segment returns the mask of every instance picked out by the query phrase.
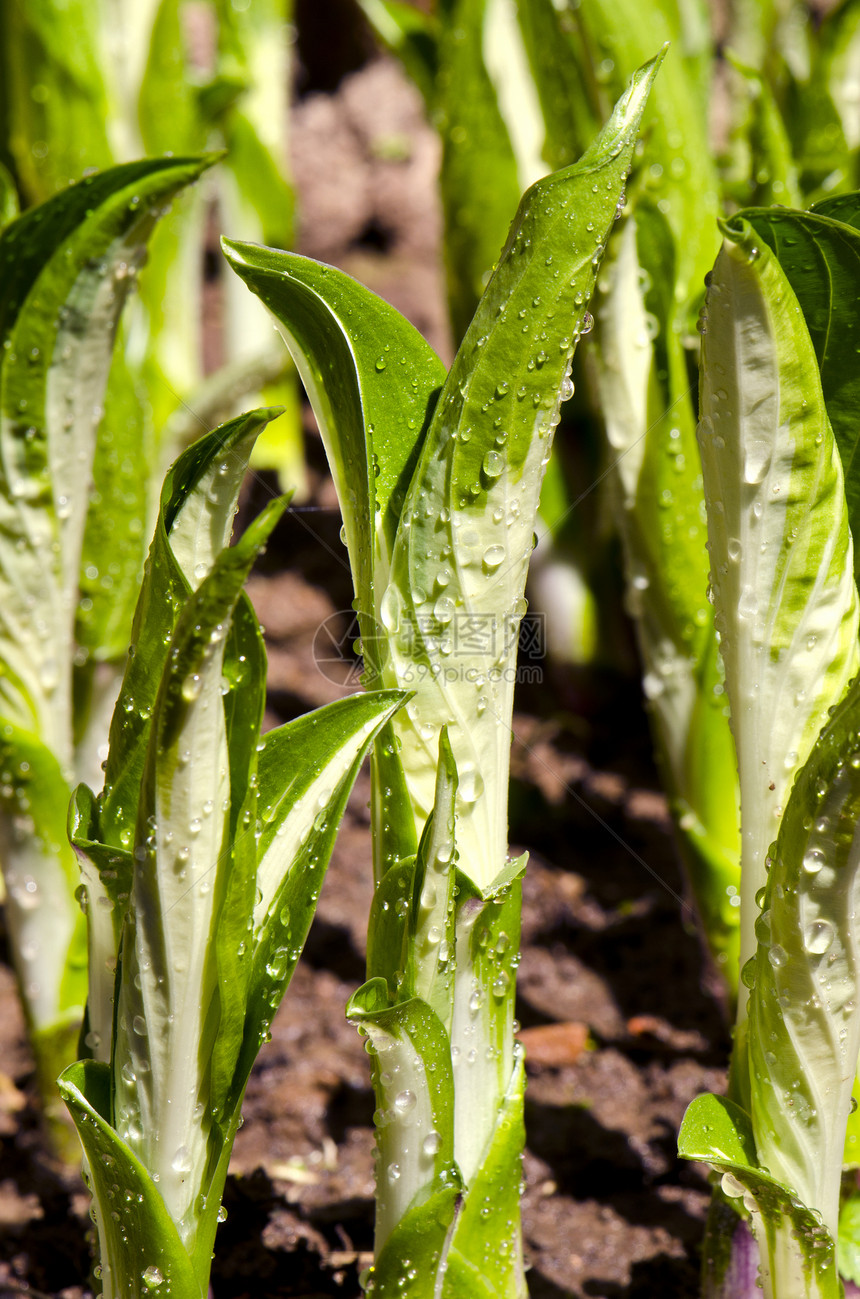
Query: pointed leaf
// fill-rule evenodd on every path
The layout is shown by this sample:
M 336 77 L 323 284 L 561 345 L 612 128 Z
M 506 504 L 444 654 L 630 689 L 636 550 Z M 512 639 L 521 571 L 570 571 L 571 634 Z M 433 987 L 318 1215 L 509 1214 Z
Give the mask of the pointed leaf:
M 480 889 L 491 883 L 505 861 L 509 732 L 519 624 L 526 607 L 523 594 L 541 483 L 575 347 L 593 288 L 603 243 L 612 225 L 632 157 L 639 120 L 659 59 L 642 68 L 602 134 L 579 163 L 536 184 L 524 196 L 499 263 L 453 365 L 435 411 L 402 514 L 392 565 L 392 584 L 381 607 L 392 656 L 387 683 L 416 685 L 416 698 L 394 722 L 419 832 L 433 806 L 439 729 L 446 724 L 459 775 L 457 838 L 461 858 Z
M 183 453 L 166 477 L 153 543 L 136 610 L 131 653 L 112 723 L 100 822 L 100 840 L 127 848 L 132 848 L 138 798 L 151 726 L 151 718 L 175 623 L 183 605 L 211 568 L 215 554 L 230 539 L 235 505 L 256 433 L 278 412 L 264 409 L 240 416 L 208 434 Z
M 240 1103 L 251 1068 L 302 951 L 334 844 L 335 836 L 357 773 L 378 731 L 402 703 L 404 695 L 389 691 L 348 697 L 268 733 L 262 741 L 258 764 L 256 874 L 251 877 L 257 901 L 240 914 L 236 898 L 249 889 L 236 872 L 231 873 L 224 909 L 226 922 L 219 926 L 217 941 L 223 1017 L 213 1060 L 213 1104 L 228 1113 Z M 253 928 L 240 932 L 252 914 Z M 242 825 L 238 839 L 248 832 Z
M 380 671 L 379 603 L 386 583 L 396 527 L 435 393 L 444 380 L 444 369 L 428 344 L 394 309 L 338 270 L 295 255 L 225 240 L 222 246 L 232 267 L 278 318 L 317 418 L 343 513 L 368 667 L 372 682 Z

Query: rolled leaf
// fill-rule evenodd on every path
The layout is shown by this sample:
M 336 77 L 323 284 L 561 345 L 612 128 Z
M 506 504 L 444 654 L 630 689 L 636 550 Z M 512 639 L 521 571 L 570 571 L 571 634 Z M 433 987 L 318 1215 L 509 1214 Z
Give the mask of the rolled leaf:
M 682 342 L 675 240 L 662 212 L 643 200 L 625 220 L 616 240 L 596 312 L 597 367 L 607 436 L 614 456 L 613 480 L 620 507 L 616 513 L 627 567 L 627 608 L 634 619 L 644 671 L 643 688 L 651 716 L 658 756 L 706 939 L 733 992 L 738 986 L 739 913 L 732 904 L 740 885 L 739 809 L 734 746 L 729 726 L 721 665 L 716 654 L 713 610 L 707 601 L 708 561 L 700 460 L 695 438 L 695 414 Z
M 446 724 L 459 775 L 457 834 L 462 866 L 481 890 L 496 878 L 505 860 L 509 732 L 519 624 L 526 607 L 523 594 L 541 482 L 571 363 L 602 252 L 631 161 L 637 126 L 659 58 L 641 70 L 604 131 L 579 163 L 536 184 L 523 199 L 501 258 L 439 398 L 403 510 L 396 539 L 391 581 L 380 613 L 392 656 L 385 681 L 416 688 L 416 697 L 395 723 L 417 827 L 422 827 L 432 807 L 439 731 Z
M 120 1139 L 108 1120 L 110 1085 L 108 1066 L 81 1061 L 65 1069 L 58 1086 L 74 1120 L 88 1161 L 88 1176 L 99 1210 L 97 1224 L 101 1245 L 100 1275 L 104 1299 L 146 1299 L 162 1287 L 177 1299 L 205 1299 L 208 1290 L 200 1285 L 155 1181 L 128 1145 Z
M 828 708 L 839 702 L 857 668 L 857 600 L 842 471 L 819 380 L 814 350 L 796 299 L 773 254 L 747 222 L 725 227 L 726 239 L 713 273 L 703 320 L 703 368 L 699 438 L 707 500 L 712 592 L 738 759 L 741 797 L 742 857 L 741 960 L 748 960 L 755 948 L 756 895 L 765 883 L 765 857 L 787 803 L 792 781 L 808 757 Z

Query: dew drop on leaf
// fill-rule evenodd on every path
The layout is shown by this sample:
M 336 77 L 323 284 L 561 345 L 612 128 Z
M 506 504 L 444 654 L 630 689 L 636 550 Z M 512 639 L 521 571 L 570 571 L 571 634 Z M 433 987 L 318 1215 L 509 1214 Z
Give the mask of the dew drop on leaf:
M 821 955 L 827 952 L 832 945 L 835 934 L 832 924 L 825 920 L 816 920 L 807 925 L 803 934 L 803 944 L 808 953 L 815 955 Z
M 426 1156 L 431 1157 L 437 1153 L 441 1144 L 441 1136 L 437 1131 L 433 1130 L 428 1133 L 423 1140 L 422 1147 L 423 1152 Z
M 488 479 L 495 479 L 500 476 L 504 468 L 504 460 L 502 455 L 498 451 L 490 450 L 485 454 L 482 464 L 482 468 L 485 475 Z
M 406 1089 L 397 1094 L 394 1100 L 394 1108 L 399 1114 L 403 1114 L 407 1113 L 414 1108 L 417 1102 L 417 1098 L 414 1092 L 408 1089 Z
M 455 604 L 451 597 L 442 595 L 436 601 L 434 607 L 434 615 L 438 622 L 443 625 L 451 622 L 455 611 Z

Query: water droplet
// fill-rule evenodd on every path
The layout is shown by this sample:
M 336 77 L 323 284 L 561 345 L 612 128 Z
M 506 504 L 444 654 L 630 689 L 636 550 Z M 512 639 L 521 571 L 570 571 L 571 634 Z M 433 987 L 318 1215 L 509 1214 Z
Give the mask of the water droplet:
M 745 1193 L 745 1189 L 735 1176 L 729 1172 L 722 1175 L 721 1183 L 721 1187 L 725 1195 L 731 1198 L 741 1198 Z
M 505 550 L 503 546 L 499 545 L 492 545 L 485 550 L 482 561 L 485 569 L 490 572 L 495 571 L 501 564 L 505 557 Z
M 142 1279 L 145 1286 L 149 1289 L 154 1289 L 160 1286 L 164 1279 L 163 1275 L 157 1266 L 151 1265 L 145 1269 L 142 1275 Z
M 396 1111 L 401 1114 L 407 1113 L 413 1109 L 417 1102 L 417 1098 L 414 1092 L 407 1088 L 396 1095 L 393 1104 Z
M 788 956 L 785 950 L 778 944 L 774 944 L 769 949 L 767 954 L 769 962 L 773 968 L 777 969 L 786 965 L 788 961 Z
M 467 805 L 474 804 L 483 792 L 484 784 L 482 777 L 476 768 L 470 765 L 465 765 L 460 775 L 458 794 L 461 801 Z
M 748 584 L 744 586 L 737 607 L 739 617 L 743 619 L 754 618 L 758 611 L 758 599 L 753 587 Z
M 504 460 L 502 456 L 498 451 L 490 450 L 485 455 L 481 466 L 486 477 L 490 479 L 495 479 L 499 477 L 504 469 Z
M 804 947 L 810 954 L 821 955 L 828 951 L 832 944 L 835 934 L 834 928 L 828 921 L 822 920 L 812 921 L 805 929 L 803 936 Z
M 803 858 L 802 862 L 803 870 L 809 874 L 817 874 L 821 869 L 824 864 L 824 855 L 820 849 L 809 849 Z
M 439 623 L 445 625 L 451 621 L 455 612 L 455 602 L 451 597 L 444 595 L 438 598 L 434 605 L 434 616 Z
M 439 1150 L 441 1143 L 441 1136 L 438 1131 L 432 1130 L 425 1137 L 422 1144 L 422 1149 L 424 1154 L 429 1157 L 434 1156 Z

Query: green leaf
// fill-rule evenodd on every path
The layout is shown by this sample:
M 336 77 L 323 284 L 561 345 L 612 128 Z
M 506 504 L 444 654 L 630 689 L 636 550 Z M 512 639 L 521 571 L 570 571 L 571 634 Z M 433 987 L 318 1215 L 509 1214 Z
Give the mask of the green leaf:
M 222 247 L 232 267 L 278 318 L 319 424 L 342 509 L 370 682 L 381 672 L 380 602 L 386 586 L 394 538 L 404 498 L 437 391 L 446 377 L 441 362 L 415 329 L 389 305 L 338 270 L 291 254 L 225 240 Z
M 87 939 L 88 969 L 86 1054 L 104 1062 L 109 1061 L 112 1045 L 117 966 L 123 919 L 132 888 L 133 860 L 131 853 L 99 842 L 98 803 L 88 786 L 81 784 L 74 790 L 69 808 L 68 838 L 77 855 L 83 890 L 82 904 L 87 918 Z
M 109 99 L 100 52 L 100 6 L 80 0 L 60 5 L 54 0 L 33 0 L 29 4 L 4 7 L 3 53 L 8 142 L 28 205 L 41 203 L 77 180 L 87 168 L 107 168 L 114 160 L 108 139 Z
M 406 972 L 406 987 L 432 1007 L 450 1034 L 452 1021 L 455 968 L 452 958 L 455 950 L 457 916 L 455 872 L 452 868 L 456 858 L 455 835 L 455 803 L 458 784 L 457 770 L 445 729 L 440 735 L 438 768 L 433 812 L 426 825 L 417 856 L 409 916 L 409 930 L 404 963 L 400 968 Z M 373 930 L 369 926 L 368 971 L 372 970 L 370 937 Z
M 439 388 L 446 377 L 441 363 L 417 331 L 390 306 L 338 270 L 287 253 L 226 241 L 222 244 L 230 264 L 279 319 L 320 428 L 342 510 L 355 591 L 368 685 L 391 684 L 381 677 L 387 658 L 386 615 L 380 605 L 387 587 L 394 540 L 404 498 Z M 374 847 L 376 881 L 395 863 L 415 854 L 421 826 L 416 829 L 392 731 L 385 727 L 375 752 L 376 779 L 374 798 L 386 805 L 376 818 L 387 825 L 386 834 L 377 836 Z
M 74 605 L 94 448 L 117 317 L 134 276 L 129 270 L 140 256 L 165 201 L 209 165 L 207 160 L 172 159 L 133 164 L 91 177 L 8 226 L 0 238 L 0 333 L 4 346 L 0 363 L 0 445 L 3 449 L 0 515 L 5 543 L 0 552 L 0 579 L 7 587 L 0 641 L 0 656 L 8 667 L 0 686 L 0 711 L 13 721 L 35 729 L 67 768 L 71 762 L 71 677 L 60 666 L 71 661 Z M 44 625 L 48 632 L 36 638 L 33 628 Z
M 706 21 L 685 23 L 699 5 L 658 2 L 643 7 L 634 0 L 591 0 L 571 13 L 558 14 L 559 41 L 572 44 L 580 63 L 579 78 L 590 91 L 600 116 L 651 52 L 668 41 L 670 47 L 659 77 L 655 81 L 641 125 L 646 142 L 645 165 L 633 177 L 633 199 L 645 196 L 665 215 L 677 248 L 677 293 L 690 323 L 701 296 L 702 279 L 712 263 L 718 246 L 713 222 L 718 213 L 720 186 L 709 136 L 708 113 L 712 72 L 711 44 Z
M 682 311 L 678 298 L 676 246 L 672 231 L 661 211 L 642 198 L 616 235 L 596 314 L 597 367 L 606 431 L 614 461 L 612 477 L 619 501 L 618 523 L 625 554 L 628 610 L 634 619 L 644 672 L 643 687 L 652 720 L 656 748 L 706 938 L 731 987 L 736 988 L 738 975 L 738 912 L 729 902 L 740 886 L 740 850 L 736 758 L 726 712 L 721 666 L 716 654 L 713 611 L 707 600 L 708 561 L 700 460 L 695 436 L 696 416 L 681 337 Z
M 860 848 L 855 843 L 860 806 L 860 752 L 856 735 L 860 721 L 860 681 L 856 680 L 828 722 L 793 787 L 771 857 L 766 897 L 756 928 L 758 947 L 747 981 L 752 984 L 749 1007 L 749 1047 L 752 1122 L 761 1164 L 820 1214 L 831 1235 L 836 1236 L 842 1159 L 860 1045 L 860 1024 L 856 1009 L 860 995 L 860 964 L 857 952 L 855 902 L 860 886 Z
M 206 1291 L 198 1282 L 183 1244 L 151 1175 L 126 1143 L 121 1140 L 106 1118 L 110 1104 L 109 1066 L 84 1060 L 66 1068 L 58 1084 L 78 1131 L 88 1162 L 88 1175 L 96 1206 L 104 1293 L 130 1299 L 147 1299 L 162 1287 L 175 1299 L 205 1299 Z
M 218 1022 L 217 922 L 231 869 L 229 754 L 222 691 L 224 657 L 230 619 L 253 561 L 286 506 L 286 500 L 274 500 L 232 547 L 222 550 L 195 591 L 189 593 L 174 632 L 155 703 L 136 820 L 132 893 L 122 938 L 122 971 L 114 1043 L 114 1104 L 123 1137 L 158 1181 L 161 1194 L 201 1277 L 209 1271 L 209 1244 L 198 1252 L 199 1209 L 197 1205 L 212 1146 L 220 1146 L 210 1107 L 199 1103 L 210 1089 L 212 1045 Z M 180 518 L 178 532 L 192 559 L 206 553 L 209 543 L 187 533 Z
M 216 1109 L 238 1106 L 260 1044 L 267 1038 L 273 1015 L 283 996 L 304 945 L 345 805 L 360 767 L 378 731 L 405 699 L 399 691 L 354 696 L 334 703 L 266 734 L 258 753 L 256 830 L 256 872 L 250 877 L 251 905 L 247 907 L 248 885 L 235 870 L 231 875 L 217 939 L 223 1019 L 213 1063 L 213 1102 Z M 238 831 L 237 843 L 247 831 L 243 824 Z M 240 911 L 239 895 L 244 895 L 245 909 Z M 242 989 L 243 1005 L 239 1003 L 237 990 Z
M 456 916 L 455 887 L 454 801 L 458 777 L 445 731 L 441 736 L 434 811 L 425 825 L 417 855 L 401 858 L 377 881 L 368 926 L 367 979 L 386 979 L 391 998 L 407 999 L 416 995 L 429 1004 L 449 1032 L 451 1027 Z
M 381 1261 L 383 1248 L 409 1210 L 424 1205 L 423 1213 L 414 1215 L 410 1230 L 420 1235 L 430 1230 L 439 1251 L 452 1220 L 438 1221 L 439 1191 L 462 1185 L 454 1160 L 454 1092 L 449 1041 L 443 1025 L 428 1005 L 416 997 L 392 1005 L 385 980 L 375 979 L 363 985 L 352 997 L 347 1008 L 347 1017 L 368 1035 L 374 1058 L 374 1089 L 377 1097 L 376 1134 L 378 1157 L 376 1233 L 376 1258 Z M 454 1196 L 443 1195 L 441 1200 L 452 1216 L 456 1207 Z M 391 1259 L 393 1268 L 402 1267 L 403 1254 Z M 408 1242 L 401 1234 L 400 1239 L 405 1249 Z
M 85 927 L 74 895 L 79 882 L 76 860 L 66 838 L 66 811 L 71 790 L 53 753 L 32 734 L 3 722 L 0 726 L 0 774 L 3 778 L 0 796 L 0 849 L 6 890 L 5 913 L 17 976 L 24 994 L 25 1009 L 30 1029 L 47 1029 L 65 1022 L 80 1023 L 87 990 Z
M 197 100 L 183 25 L 181 0 L 157 0 L 144 39 L 148 42 L 145 66 L 140 77 L 137 108 L 138 118 L 137 125 L 145 152 L 158 155 L 170 150 L 197 151 L 206 146 L 207 131 L 197 112 Z
M 750 185 L 751 193 L 748 201 L 764 206 L 777 202 L 786 207 L 800 204 L 799 180 L 791 143 L 779 108 L 768 80 L 755 69 L 742 63 L 728 52 L 727 57 L 731 66 L 745 83 L 750 102 L 750 111 L 746 129 L 754 170 Z
M 439 50 L 438 23 L 434 16 L 426 13 L 403 0 L 359 0 L 360 7 L 382 42 L 399 57 L 410 77 L 421 92 L 428 110 L 432 110 L 437 98 Z
M 383 1245 L 367 1275 L 364 1287 L 377 1299 L 399 1299 L 405 1292 L 413 1299 L 435 1299 L 446 1282 L 450 1258 L 449 1249 L 460 1206 L 461 1190 L 456 1180 L 437 1179 L 425 1194 L 419 1194 L 404 1213 Z M 473 1296 L 483 1294 L 479 1289 L 471 1292 Z M 440 1292 L 447 1295 L 447 1288 Z
M 678 1138 L 678 1153 L 683 1158 L 718 1165 L 757 1168 L 756 1147 L 749 1115 L 730 1099 L 709 1094 L 704 1094 L 695 1098 L 686 1110 Z
M 19 215 L 18 196 L 14 180 L 7 168 L 0 163 L 0 231 Z
M 799 1201 L 794 1190 L 780 1182 L 758 1163 L 750 1116 L 730 1099 L 703 1094 L 689 1104 L 679 1135 L 679 1153 L 681 1157 L 707 1163 L 723 1174 L 721 1186 L 726 1197 L 740 1201 L 751 1218 L 761 1253 L 760 1272 L 767 1295 L 795 1295 L 809 1299 L 841 1299 L 842 1289 L 835 1267 L 835 1245 L 818 1212 Z
M 514 1040 L 515 978 L 519 962 L 522 884 L 527 858 L 508 862 L 491 889 L 483 893 L 464 872 L 458 870 L 456 878 L 458 893 L 456 906 L 453 1013 L 450 1032 L 456 1094 L 456 1157 L 466 1183 L 470 1186 L 484 1160 L 498 1122 L 498 1114 L 510 1090 L 516 1067 L 516 1048 Z
M 255 436 L 278 411 L 262 409 L 238 417 L 201 438 L 180 457 L 165 479 L 155 533 L 135 615 L 131 652 L 112 724 L 100 823 L 101 841 L 131 849 L 137 813 L 137 803 L 151 726 L 151 718 L 175 623 L 185 601 L 210 570 L 215 556 L 229 539 L 236 502 Z
M 807 758 L 828 708 L 837 703 L 857 668 L 857 594 L 849 561 L 850 541 L 841 467 L 827 414 L 812 343 L 796 299 L 774 255 L 745 220 L 725 227 L 726 241 L 715 266 L 706 304 L 699 431 L 708 514 L 712 589 L 738 760 L 741 796 L 742 858 L 741 963 L 754 953 L 755 896 L 765 883 L 765 860 L 780 809 L 785 808 L 794 776 Z
M 860 8 L 849 0 L 831 10 L 824 18 L 819 34 L 817 67 L 812 75 L 820 76 L 826 85 L 841 122 L 843 136 L 848 149 L 843 165 L 856 185 L 857 173 L 857 149 L 860 142 L 860 121 L 854 89 L 858 72 L 858 36 L 860 32 Z
M 733 224 L 744 219 L 771 248 L 798 301 L 814 348 L 825 405 L 842 462 L 845 492 L 853 534 L 860 537 L 860 458 L 857 454 L 860 437 L 860 382 L 855 363 L 860 341 L 860 329 L 855 308 L 860 270 L 860 230 L 851 227 L 858 217 L 858 195 L 848 195 L 816 206 L 813 213 L 748 209 L 733 219 Z M 855 573 L 860 570 L 860 547 L 855 547 Z
M 843 1202 L 840 1212 L 837 1249 L 838 1267 L 841 1277 L 860 1285 L 860 1195 L 854 1193 Z
M 524 44 L 542 107 L 546 134 L 544 149 L 546 160 L 552 169 L 571 165 L 597 133 L 608 105 L 602 105 L 593 77 L 582 73 L 591 66 L 583 39 L 577 25 L 568 21 L 568 13 L 563 17 L 552 0 L 527 0 L 516 7 Z
M 519 1219 L 522 1173 L 521 1162 L 525 1136 L 523 1117 L 525 1082 L 524 1053 L 519 1047 L 506 1096 L 496 1115 L 495 1128 L 478 1170 L 468 1187 L 462 1212 L 454 1229 L 442 1299 L 468 1299 L 477 1294 L 492 1299 L 514 1296 L 524 1299 L 527 1293 L 523 1282 Z
M 523 595 L 541 483 L 575 347 L 583 325 L 605 238 L 612 226 L 632 157 L 639 119 L 660 59 L 641 69 L 604 131 L 580 162 L 535 184 L 524 196 L 501 258 L 440 395 L 402 513 L 393 557 L 391 582 L 381 613 L 391 655 L 385 683 L 416 689 L 416 698 L 394 722 L 419 833 L 433 805 L 439 730 L 446 724 L 459 775 L 457 838 L 462 861 L 480 889 L 492 882 L 505 861 L 509 732 L 519 624 L 526 607 Z
M 464 337 L 514 215 L 523 186 L 535 179 L 535 174 L 520 176 L 509 128 L 500 110 L 498 90 L 486 66 L 489 11 L 494 7 L 485 0 L 453 0 L 439 37 L 439 66 L 436 78 L 436 117 L 443 144 L 440 184 L 445 222 L 445 254 L 450 308 L 455 339 Z

